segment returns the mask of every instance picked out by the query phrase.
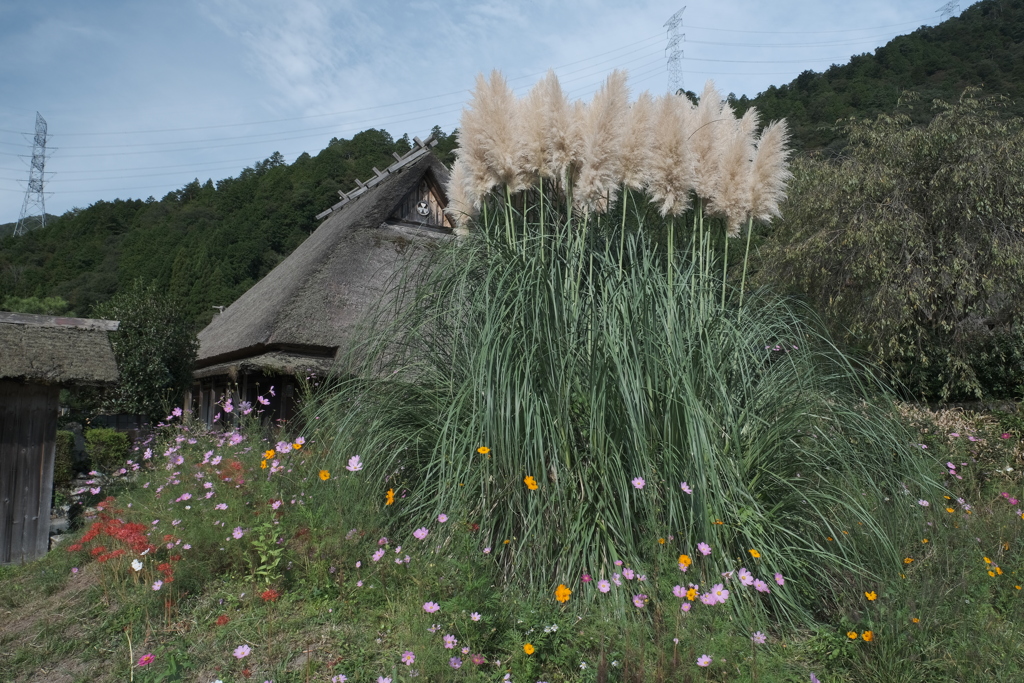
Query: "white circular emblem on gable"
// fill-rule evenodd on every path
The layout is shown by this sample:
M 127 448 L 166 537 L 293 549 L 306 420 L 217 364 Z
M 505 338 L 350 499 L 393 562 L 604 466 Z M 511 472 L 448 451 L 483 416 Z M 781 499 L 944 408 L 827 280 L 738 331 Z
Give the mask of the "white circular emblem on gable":
M 427 217 L 430 213 L 430 207 L 428 201 L 422 200 L 417 203 L 416 208 L 417 213 L 422 216 Z

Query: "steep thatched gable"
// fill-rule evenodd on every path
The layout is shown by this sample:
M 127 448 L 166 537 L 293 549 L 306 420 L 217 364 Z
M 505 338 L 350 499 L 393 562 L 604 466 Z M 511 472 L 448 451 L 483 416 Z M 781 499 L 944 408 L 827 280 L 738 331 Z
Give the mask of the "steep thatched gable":
M 317 230 L 277 267 L 220 314 L 199 334 L 198 376 L 209 375 L 202 369 L 264 354 L 276 350 L 314 357 L 331 357 L 346 342 L 353 328 L 380 298 L 407 248 L 417 240 L 444 237 L 449 231 L 431 226 L 427 221 L 417 226 L 394 213 L 425 184 L 440 193 L 447 179 L 447 169 L 431 154 L 424 152 L 411 161 L 382 172 L 322 215 L 328 218 Z M 434 216 L 434 207 L 427 207 Z

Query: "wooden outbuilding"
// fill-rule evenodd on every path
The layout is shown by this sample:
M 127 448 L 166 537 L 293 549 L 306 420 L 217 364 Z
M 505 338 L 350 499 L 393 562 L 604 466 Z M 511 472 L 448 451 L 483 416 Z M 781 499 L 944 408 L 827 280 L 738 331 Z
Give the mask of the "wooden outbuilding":
M 57 317 L 0 312 L 0 564 L 24 563 L 45 555 L 48 549 L 59 392 L 62 387 L 78 385 L 102 386 L 117 383 L 118 372 L 108 333 L 118 329 L 118 321 Z
M 298 384 L 308 376 L 324 377 L 331 369 L 340 348 L 345 347 L 359 322 L 379 304 L 401 262 L 422 245 L 452 237 L 456 228 L 446 214 L 448 170 L 431 151 L 436 140 L 416 141 L 415 147 L 384 170 L 374 169 L 376 175 L 342 196 L 341 201 L 317 216 L 326 220 L 286 259 L 218 315 L 198 334 L 200 345 L 192 389 L 186 397 L 186 406 L 210 425 L 229 396 L 236 407 L 244 403 L 264 411 L 262 416 L 286 420 L 294 415 Z M 266 407 L 256 405 L 258 395 L 272 402 Z

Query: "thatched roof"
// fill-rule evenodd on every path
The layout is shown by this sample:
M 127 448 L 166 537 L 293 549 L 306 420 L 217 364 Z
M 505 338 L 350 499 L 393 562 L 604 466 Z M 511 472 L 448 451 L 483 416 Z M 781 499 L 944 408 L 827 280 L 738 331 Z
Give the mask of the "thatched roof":
M 443 188 L 447 181 L 447 169 L 429 150 L 430 144 L 417 141 L 417 148 L 369 181 L 344 196 L 341 202 L 320 215 L 328 218 L 298 248 L 201 331 L 196 377 L 210 375 L 202 369 L 221 364 L 226 371 L 237 372 L 237 360 L 280 351 L 300 356 L 332 360 L 338 348 L 344 346 L 355 327 L 378 302 L 410 247 L 427 239 L 446 238 L 447 233 L 388 219 L 426 177 L 432 187 Z M 296 367 L 302 363 L 288 361 Z
M 117 383 L 118 372 L 114 355 L 107 333 L 119 329 L 117 321 L 46 316 L 0 312 L 0 378 L 49 384 L 75 384 L 100 385 Z

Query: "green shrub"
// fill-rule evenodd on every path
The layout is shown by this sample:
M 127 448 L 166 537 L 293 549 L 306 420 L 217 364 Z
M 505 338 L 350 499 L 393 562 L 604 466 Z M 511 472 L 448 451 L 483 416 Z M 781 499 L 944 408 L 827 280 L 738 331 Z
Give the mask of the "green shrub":
M 54 487 L 60 489 L 69 487 L 73 477 L 73 464 L 74 432 L 61 430 L 56 432 L 55 457 L 54 461 L 53 482 Z
M 925 127 L 914 127 L 907 115 L 879 116 L 875 121 L 853 120 L 845 126 L 851 145 L 840 160 L 802 159 L 792 165 L 794 176 L 781 220 L 766 247 L 759 281 L 785 287 L 806 297 L 827 321 L 834 334 L 881 361 L 916 397 L 950 399 L 985 397 L 1010 398 L 1019 395 L 1024 385 L 1024 186 L 1024 119 L 1002 117 L 994 100 L 974 100 L 969 93 L 956 104 L 934 103 L 941 112 Z
M 86 450 L 92 469 L 109 475 L 123 467 L 129 452 L 129 440 L 127 435 L 110 428 L 97 428 L 85 431 Z

